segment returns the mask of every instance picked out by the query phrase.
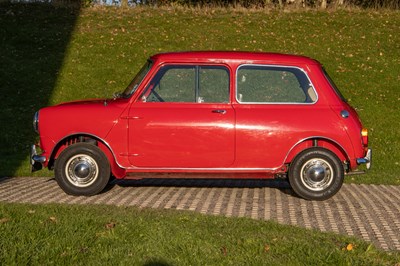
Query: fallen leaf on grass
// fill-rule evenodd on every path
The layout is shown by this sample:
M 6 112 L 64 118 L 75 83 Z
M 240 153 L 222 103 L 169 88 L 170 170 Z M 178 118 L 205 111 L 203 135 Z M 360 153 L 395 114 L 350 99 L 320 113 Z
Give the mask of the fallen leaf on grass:
M 115 227 L 116 225 L 116 223 L 115 222 L 111 222 L 109 223 L 108 223 L 105 225 L 106 229 L 111 229 Z
M 3 218 L 1 219 L 0 220 L 0 224 L 6 223 L 7 222 L 11 220 L 8 218 Z
M 221 250 L 222 254 L 225 256 L 227 256 L 227 248 L 226 247 L 222 247 Z
M 270 250 L 270 246 L 266 244 L 264 247 L 264 252 L 268 252 Z
M 341 249 L 347 251 L 352 251 L 355 247 L 356 246 L 351 243 L 350 243 L 348 244 L 347 244 L 345 248 Z
M 88 247 L 81 247 L 79 251 L 81 252 L 79 253 L 87 253 L 89 249 Z
M 54 223 L 57 223 L 57 221 L 56 217 L 52 216 L 48 218 L 50 219 L 49 220 Z

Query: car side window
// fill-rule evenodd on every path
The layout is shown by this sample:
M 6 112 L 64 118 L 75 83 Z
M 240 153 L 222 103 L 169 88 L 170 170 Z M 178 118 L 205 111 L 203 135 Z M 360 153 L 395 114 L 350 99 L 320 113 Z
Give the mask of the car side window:
M 198 101 L 206 102 L 211 103 L 225 103 L 229 102 L 229 74 L 228 70 L 224 67 L 200 67 L 199 72 L 199 97 Z
M 237 89 L 236 96 L 238 101 L 242 103 L 312 103 L 317 100 L 317 96 L 311 83 L 306 74 L 301 69 L 293 67 L 261 66 L 263 65 L 245 65 L 240 67 L 237 72 Z
M 140 99 L 145 102 L 171 102 L 204 103 L 220 103 L 229 101 L 229 72 L 224 66 L 191 66 L 169 65 L 161 68 L 146 88 Z
M 154 102 L 192 102 L 195 96 L 195 67 L 175 67 L 173 68 L 167 68 L 163 69 L 156 75 L 155 80 L 150 83 L 151 88 L 151 92 L 147 98 L 147 101 Z

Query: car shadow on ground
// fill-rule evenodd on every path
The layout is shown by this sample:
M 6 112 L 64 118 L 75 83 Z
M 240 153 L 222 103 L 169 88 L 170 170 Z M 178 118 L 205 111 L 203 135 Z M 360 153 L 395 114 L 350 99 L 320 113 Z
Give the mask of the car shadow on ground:
M 291 189 L 290 185 L 287 180 L 281 179 L 196 179 L 168 178 L 147 178 L 145 179 L 136 180 L 122 179 L 115 179 L 109 183 L 112 185 L 117 185 L 123 187 L 159 186 L 172 187 L 197 187 L 238 188 L 261 188 L 265 187 L 283 189 Z
M 291 188 L 289 182 L 285 179 L 220 179 L 216 178 L 204 179 L 195 178 L 197 179 L 174 178 L 147 178 L 136 180 L 124 179 L 115 179 L 111 181 L 102 193 L 109 191 L 115 186 L 126 187 L 175 187 L 216 188 L 271 188 L 278 189 L 286 194 L 296 196 Z
M 98 194 L 102 194 L 109 193 L 115 186 L 124 187 L 167 187 L 190 188 L 265 188 L 277 189 L 286 194 L 299 198 L 292 189 L 287 179 L 238 179 L 216 178 L 191 178 L 158 178 L 128 179 L 119 179 L 113 178 L 108 184 L 103 191 Z M 55 178 L 52 178 L 47 181 L 52 181 L 56 182 Z

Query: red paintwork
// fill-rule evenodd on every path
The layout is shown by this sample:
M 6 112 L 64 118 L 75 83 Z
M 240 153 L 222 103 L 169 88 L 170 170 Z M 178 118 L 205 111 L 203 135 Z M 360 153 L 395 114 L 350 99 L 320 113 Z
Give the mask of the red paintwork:
M 349 172 L 357 167 L 356 158 L 365 157 L 365 147 L 360 134 L 362 126 L 356 112 L 336 94 L 322 72 L 321 64 L 309 58 L 298 56 L 264 53 L 228 52 L 184 52 L 177 53 L 158 54 L 152 57 L 153 66 L 134 95 L 127 99 L 99 100 L 72 102 L 41 109 L 39 115 L 40 146 L 47 159 L 45 165 L 51 168 L 59 153 L 70 143 L 74 142 L 80 135 L 98 140 L 99 146 L 108 156 L 114 177 L 122 178 L 133 173 L 147 172 L 222 173 L 262 173 L 261 177 L 272 177 L 277 173 L 287 172 L 287 166 L 299 152 L 314 145 L 313 139 L 318 138 L 318 146 L 324 147 L 334 152 L 344 162 L 349 164 Z M 144 103 L 139 100 L 139 96 L 146 85 L 161 66 L 168 63 L 185 64 L 225 65 L 230 71 L 230 103 L 223 104 L 173 103 Z M 318 101 L 314 104 L 239 104 L 235 97 L 236 69 L 243 64 L 256 64 L 294 66 L 304 70 L 313 84 L 318 95 Z M 346 110 L 351 114 L 346 120 L 340 114 L 341 110 Z M 226 110 L 226 114 L 212 113 L 216 109 Z

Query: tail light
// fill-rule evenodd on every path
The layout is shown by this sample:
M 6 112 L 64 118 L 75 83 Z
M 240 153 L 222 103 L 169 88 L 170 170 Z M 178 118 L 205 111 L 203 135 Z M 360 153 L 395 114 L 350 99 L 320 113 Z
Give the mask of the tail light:
M 363 128 L 361 132 L 362 140 L 364 146 L 367 147 L 368 145 L 368 129 L 364 128 Z

